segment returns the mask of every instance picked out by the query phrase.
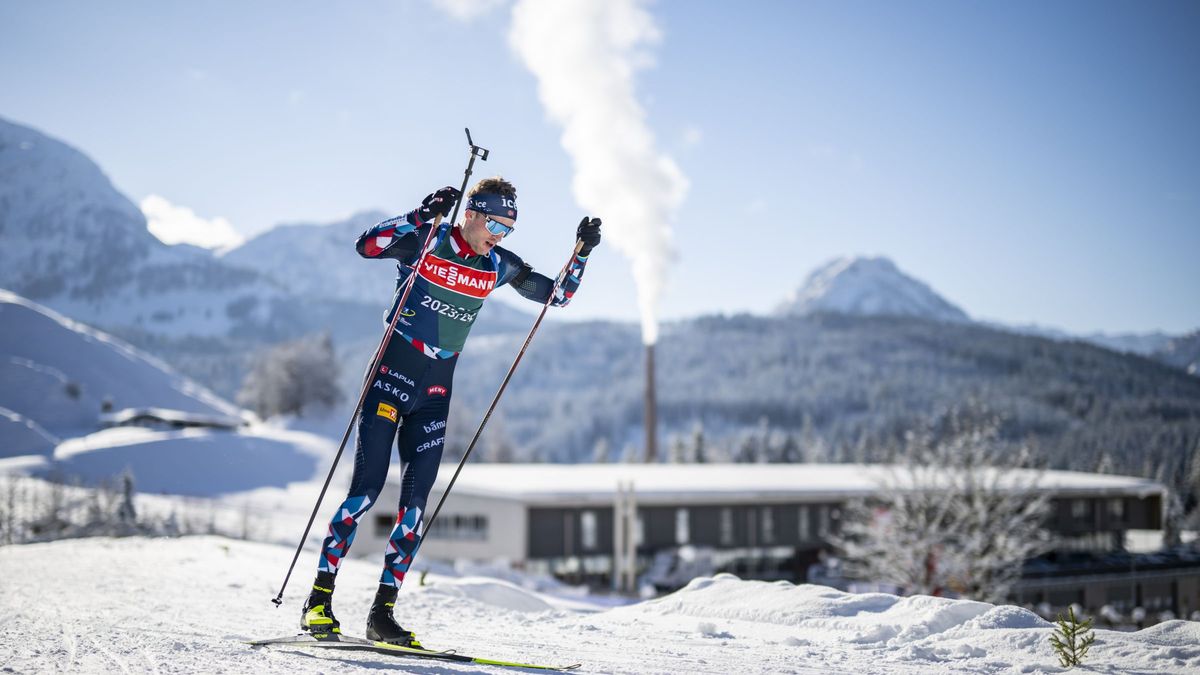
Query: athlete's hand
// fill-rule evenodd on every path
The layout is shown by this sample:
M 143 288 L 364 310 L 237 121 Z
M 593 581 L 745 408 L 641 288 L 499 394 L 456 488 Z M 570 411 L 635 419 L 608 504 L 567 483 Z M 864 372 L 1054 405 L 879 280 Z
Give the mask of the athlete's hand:
M 596 218 L 584 217 L 581 221 L 577 229 L 577 240 L 582 242 L 583 245 L 579 252 L 580 256 L 585 257 L 589 255 L 593 248 L 599 244 L 601 240 L 601 235 L 600 231 L 601 223 L 601 218 Z
M 417 211 L 423 221 L 429 221 L 438 215 L 445 217 L 449 216 L 454 205 L 461 197 L 461 192 L 454 187 L 448 186 L 440 189 L 426 197 Z

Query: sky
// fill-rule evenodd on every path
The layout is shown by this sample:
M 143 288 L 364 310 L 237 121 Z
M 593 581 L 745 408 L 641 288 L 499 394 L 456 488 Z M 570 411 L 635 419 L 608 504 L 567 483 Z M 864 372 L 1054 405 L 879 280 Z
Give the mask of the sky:
M 175 222 L 212 247 L 284 223 L 329 223 L 366 209 L 406 212 L 436 187 L 461 184 L 468 153 L 463 127 L 492 154 L 473 177 L 502 174 L 518 184 L 520 221 L 507 245 L 541 271 L 557 271 L 570 255 L 575 226 L 585 214 L 606 218 L 605 241 L 593 255 L 570 317 L 636 320 L 647 304 L 665 320 L 715 313 L 770 312 L 818 266 L 839 256 L 885 255 L 975 318 L 1085 332 L 1191 331 L 1200 323 L 1200 39 L 1200 3 L 1178 1 L 942 2 L 558 2 L 252 2 L 163 3 L 109 1 L 0 4 L 0 118 L 34 127 L 85 152 L 169 236 Z

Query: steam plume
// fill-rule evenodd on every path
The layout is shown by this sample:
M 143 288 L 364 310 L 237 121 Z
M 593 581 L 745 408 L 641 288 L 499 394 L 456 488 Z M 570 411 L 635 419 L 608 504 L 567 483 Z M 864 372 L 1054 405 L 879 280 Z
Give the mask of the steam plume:
M 660 40 L 660 33 L 640 0 L 520 0 L 514 8 L 509 44 L 538 80 L 539 97 L 550 118 L 563 127 L 561 143 L 574 161 L 573 189 L 576 201 L 592 215 L 604 218 L 604 239 L 631 260 L 637 290 L 644 342 L 656 343 L 658 307 L 672 255 L 670 223 L 687 189 L 687 180 L 673 160 L 656 149 L 654 137 L 644 121 L 645 113 L 634 94 L 634 73 L 652 62 L 646 48 Z

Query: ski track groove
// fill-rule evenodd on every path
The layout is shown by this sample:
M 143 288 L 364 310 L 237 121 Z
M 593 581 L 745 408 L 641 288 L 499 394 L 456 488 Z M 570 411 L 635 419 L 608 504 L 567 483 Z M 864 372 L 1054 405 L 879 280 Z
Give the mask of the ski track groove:
M 115 663 L 125 675 L 130 675 L 131 671 L 125 661 L 109 650 L 105 648 L 93 637 L 89 637 L 89 640 L 94 646 L 98 652 L 107 657 Z
M 150 672 L 154 673 L 154 675 L 160 675 L 160 671 L 157 663 L 149 651 L 149 650 L 144 647 L 139 647 L 140 652 L 150 666 Z
M 77 652 L 77 638 L 69 630 L 66 624 L 60 623 L 60 628 L 62 632 L 62 641 L 67 659 L 66 666 L 62 672 L 70 672 L 76 660 Z

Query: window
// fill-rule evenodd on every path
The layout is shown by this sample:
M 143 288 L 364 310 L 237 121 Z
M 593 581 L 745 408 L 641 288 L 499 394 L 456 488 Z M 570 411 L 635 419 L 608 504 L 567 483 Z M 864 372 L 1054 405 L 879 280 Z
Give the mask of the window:
M 595 511 L 582 511 L 580 518 L 581 522 L 581 531 L 582 547 L 584 551 L 594 551 L 597 547 L 597 520 Z
M 730 546 L 734 543 L 733 520 L 733 512 L 732 508 L 722 508 L 719 515 L 719 529 L 720 543 L 726 546 Z
M 425 535 L 429 537 L 439 539 L 482 541 L 486 540 L 488 536 L 488 520 L 486 515 L 448 514 L 440 517 L 434 521 L 433 526 Z M 382 529 L 382 521 L 377 519 L 377 531 Z M 389 520 L 394 522 L 394 518 Z
M 1078 519 L 1086 518 L 1089 512 L 1089 501 L 1085 499 L 1074 499 L 1071 503 L 1071 514 L 1073 518 Z
M 688 543 L 690 538 L 689 525 L 689 511 L 685 508 L 676 509 L 675 528 L 675 543 L 678 545 L 684 545 Z
M 809 506 L 803 505 L 798 507 L 798 535 L 801 542 L 808 541 L 811 535 Z
M 775 536 L 773 516 L 773 511 L 771 507 L 763 507 L 761 511 L 762 539 L 764 544 L 771 544 L 775 542 Z
M 1114 498 L 1109 500 L 1108 501 L 1108 511 L 1111 519 L 1116 522 L 1120 522 L 1124 521 L 1124 498 Z
M 824 539 L 828 536 L 830 529 L 830 516 L 828 507 L 824 506 L 817 506 L 817 534 L 820 539 Z

